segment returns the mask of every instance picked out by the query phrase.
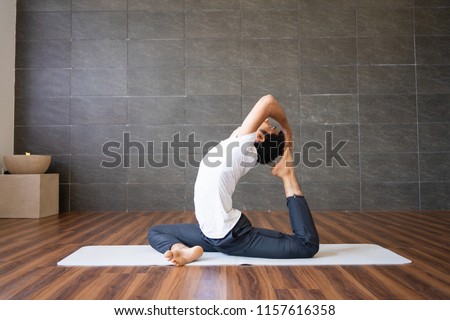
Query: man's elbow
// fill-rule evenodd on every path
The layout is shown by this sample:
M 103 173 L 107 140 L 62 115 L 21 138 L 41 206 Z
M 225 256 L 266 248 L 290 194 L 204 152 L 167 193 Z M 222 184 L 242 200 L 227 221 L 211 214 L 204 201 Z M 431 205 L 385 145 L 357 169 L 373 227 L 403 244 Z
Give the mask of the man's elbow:
M 268 95 L 264 95 L 260 100 L 261 105 L 263 105 L 266 109 L 270 109 L 276 102 L 276 100 L 274 96 L 270 94 L 266 94 Z
M 275 98 L 272 94 L 268 94 L 262 97 L 266 102 L 267 100 L 267 103 L 272 103 L 276 101 Z

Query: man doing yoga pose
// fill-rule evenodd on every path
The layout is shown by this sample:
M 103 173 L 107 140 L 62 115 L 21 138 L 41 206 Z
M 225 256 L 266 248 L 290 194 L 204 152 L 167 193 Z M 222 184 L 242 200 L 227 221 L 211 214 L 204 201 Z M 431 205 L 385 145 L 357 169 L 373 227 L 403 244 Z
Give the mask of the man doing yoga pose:
M 195 205 L 195 214 L 198 224 L 170 224 L 153 226 L 148 233 L 148 241 L 153 248 L 164 254 L 165 258 L 176 266 L 182 266 L 200 258 L 204 252 L 220 252 L 231 255 L 268 258 L 311 258 L 319 251 L 319 239 L 312 216 L 295 174 L 291 149 L 292 133 L 288 120 L 282 108 L 273 96 L 267 94 L 257 102 L 239 128 L 234 131 L 230 137 L 211 149 L 201 162 L 195 185 L 194 201 Z M 255 228 L 242 212 L 232 207 L 232 196 L 239 179 L 259 163 L 264 164 L 272 162 L 281 155 L 280 159 L 272 169 L 272 174 L 282 179 L 293 235 L 273 230 Z M 269 119 L 273 119 L 281 125 L 281 132 L 272 126 Z

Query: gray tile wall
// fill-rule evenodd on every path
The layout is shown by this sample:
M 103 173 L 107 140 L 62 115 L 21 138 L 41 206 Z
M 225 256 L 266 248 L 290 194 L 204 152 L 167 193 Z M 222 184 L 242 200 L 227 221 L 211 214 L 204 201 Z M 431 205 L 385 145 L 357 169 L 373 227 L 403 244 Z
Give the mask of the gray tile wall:
M 202 149 L 182 150 L 181 155 L 163 145 L 179 133 L 184 142 L 192 131 L 202 144 L 223 139 L 238 125 L 261 95 L 272 93 L 284 106 L 294 129 L 298 176 L 313 210 L 393 210 L 450 209 L 450 2 L 445 0 L 428 1 L 416 0 L 285 0 L 281 1 L 247 0 L 18 0 L 17 29 L 15 152 L 53 154 L 52 172 L 61 173 L 61 211 L 106 210 L 118 211 L 193 210 L 193 187 Z M 236 207 L 246 210 L 285 210 L 281 183 L 270 175 L 270 169 L 262 167 L 252 171 L 239 185 L 234 198 Z M 122 142 L 116 149 L 126 167 L 100 168 L 101 161 L 113 162 L 115 157 L 102 154 L 102 145 L 109 141 Z M 348 141 L 339 153 L 349 166 L 343 167 L 328 152 L 342 140 Z M 332 132 L 332 141 L 325 139 L 327 131 Z M 164 168 L 155 168 L 156 163 L 163 164 Z

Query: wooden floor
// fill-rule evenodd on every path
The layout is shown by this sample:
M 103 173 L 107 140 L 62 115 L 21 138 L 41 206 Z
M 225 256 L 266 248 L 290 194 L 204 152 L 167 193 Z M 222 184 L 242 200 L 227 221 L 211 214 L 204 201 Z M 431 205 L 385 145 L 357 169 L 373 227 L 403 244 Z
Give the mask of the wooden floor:
M 194 221 L 192 213 L 166 212 L 138 213 L 105 213 L 70 213 L 38 220 L 16 219 L 0 219 L 0 299 L 450 299 L 450 212 L 391 212 L 379 213 L 315 212 L 314 216 L 322 243 L 372 243 L 381 245 L 412 260 L 413 264 L 396 266 L 366 266 L 264 267 L 258 266 L 172 267 L 59 267 L 55 264 L 67 255 L 84 245 L 107 245 L 146 244 L 146 230 L 153 224 L 189 222 Z M 254 225 L 289 232 L 287 212 L 248 213 Z

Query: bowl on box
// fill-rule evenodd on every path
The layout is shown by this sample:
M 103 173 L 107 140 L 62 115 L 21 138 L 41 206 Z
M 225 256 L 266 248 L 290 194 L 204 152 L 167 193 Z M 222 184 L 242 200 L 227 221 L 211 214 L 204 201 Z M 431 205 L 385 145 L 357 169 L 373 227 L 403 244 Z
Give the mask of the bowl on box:
M 50 165 L 51 161 L 51 155 L 8 155 L 3 157 L 4 165 L 10 174 L 41 174 L 45 173 L 48 169 Z

